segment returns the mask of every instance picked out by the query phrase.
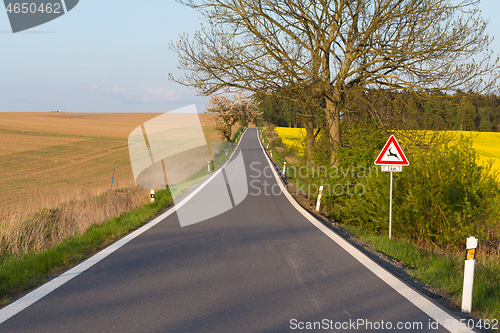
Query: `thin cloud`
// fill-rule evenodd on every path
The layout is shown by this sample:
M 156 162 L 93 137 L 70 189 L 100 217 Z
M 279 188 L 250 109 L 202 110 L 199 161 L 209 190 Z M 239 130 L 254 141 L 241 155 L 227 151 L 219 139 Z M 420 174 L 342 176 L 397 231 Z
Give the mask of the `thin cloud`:
M 117 94 L 124 95 L 127 93 L 127 89 L 125 88 L 120 88 L 116 87 L 112 89 L 112 93 L 113 92 Z

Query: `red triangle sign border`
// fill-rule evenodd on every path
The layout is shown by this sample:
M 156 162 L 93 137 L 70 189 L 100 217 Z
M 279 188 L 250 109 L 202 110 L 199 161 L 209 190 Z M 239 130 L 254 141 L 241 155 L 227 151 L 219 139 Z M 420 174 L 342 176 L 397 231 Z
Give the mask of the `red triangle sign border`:
M 398 165 L 405 166 L 409 165 L 409 163 L 406 157 L 396 139 L 393 134 L 391 135 L 384 147 L 378 156 L 375 162 L 375 165 Z M 392 143 L 395 147 L 402 159 L 402 161 L 383 161 L 385 154 L 389 148 Z

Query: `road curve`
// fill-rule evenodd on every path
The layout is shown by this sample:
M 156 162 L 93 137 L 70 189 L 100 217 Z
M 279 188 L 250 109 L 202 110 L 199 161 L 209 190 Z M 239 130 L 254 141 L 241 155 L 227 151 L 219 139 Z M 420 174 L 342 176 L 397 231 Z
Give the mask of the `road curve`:
M 434 329 L 434 320 L 389 285 L 304 217 L 280 191 L 259 141 L 256 129 L 248 129 L 241 139 L 240 147 L 246 166 L 249 193 L 245 200 L 231 210 L 205 221 L 181 228 L 177 216 L 172 214 L 100 261 L 25 309 L 0 324 L 0 332 L 206 332 L 376 332 L 448 332 L 442 325 Z

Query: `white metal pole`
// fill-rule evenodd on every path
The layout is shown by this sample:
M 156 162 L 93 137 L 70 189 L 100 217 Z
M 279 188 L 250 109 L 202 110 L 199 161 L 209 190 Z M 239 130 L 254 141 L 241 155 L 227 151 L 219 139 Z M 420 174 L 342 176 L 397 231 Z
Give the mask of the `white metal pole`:
M 210 165 L 210 161 L 207 161 L 208 171 L 209 174 L 211 171 Z
M 155 202 L 155 191 L 153 190 L 151 190 L 151 202 Z
M 474 278 L 475 260 L 475 256 L 478 240 L 474 237 L 469 237 L 467 240 L 466 253 L 464 273 L 464 279 L 462 300 L 462 304 L 461 311 L 465 313 L 470 313 L 472 308 L 473 284 Z
M 319 191 L 319 193 L 316 206 L 316 210 L 319 212 L 320 207 L 320 203 L 322 195 L 323 186 L 320 186 Z
M 393 183 L 393 173 L 391 170 L 390 175 L 390 197 L 389 216 L 389 239 L 393 238 L 392 237 L 392 201 Z
M 285 175 L 286 171 L 286 160 L 284 163 L 283 171 L 283 175 Z

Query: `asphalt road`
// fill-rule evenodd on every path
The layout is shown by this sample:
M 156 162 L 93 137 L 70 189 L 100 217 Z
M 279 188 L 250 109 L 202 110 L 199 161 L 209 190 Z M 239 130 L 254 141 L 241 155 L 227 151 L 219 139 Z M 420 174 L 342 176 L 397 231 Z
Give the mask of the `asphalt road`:
M 276 183 L 257 137 L 256 129 L 248 129 L 240 144 L 247 171 L 248 181 L 252 181 L 247 198 L 234 208 L 208 220 L 181 228 L 175 213 L 117 250 L 98 263 L 0 325 L 0 332 L 206 332 L 279 332 L 314 331 L 310 329 L 299 330 L 309 322 L 317 322 L 338 329 L 316 331 L 357 332 L 445 332 L 445 328 L 429 329 L 430 317 L 373 273 L 300 214 L 283 194 L 267 195 Z M 412 329 L 397 329 L 398 322 Z

